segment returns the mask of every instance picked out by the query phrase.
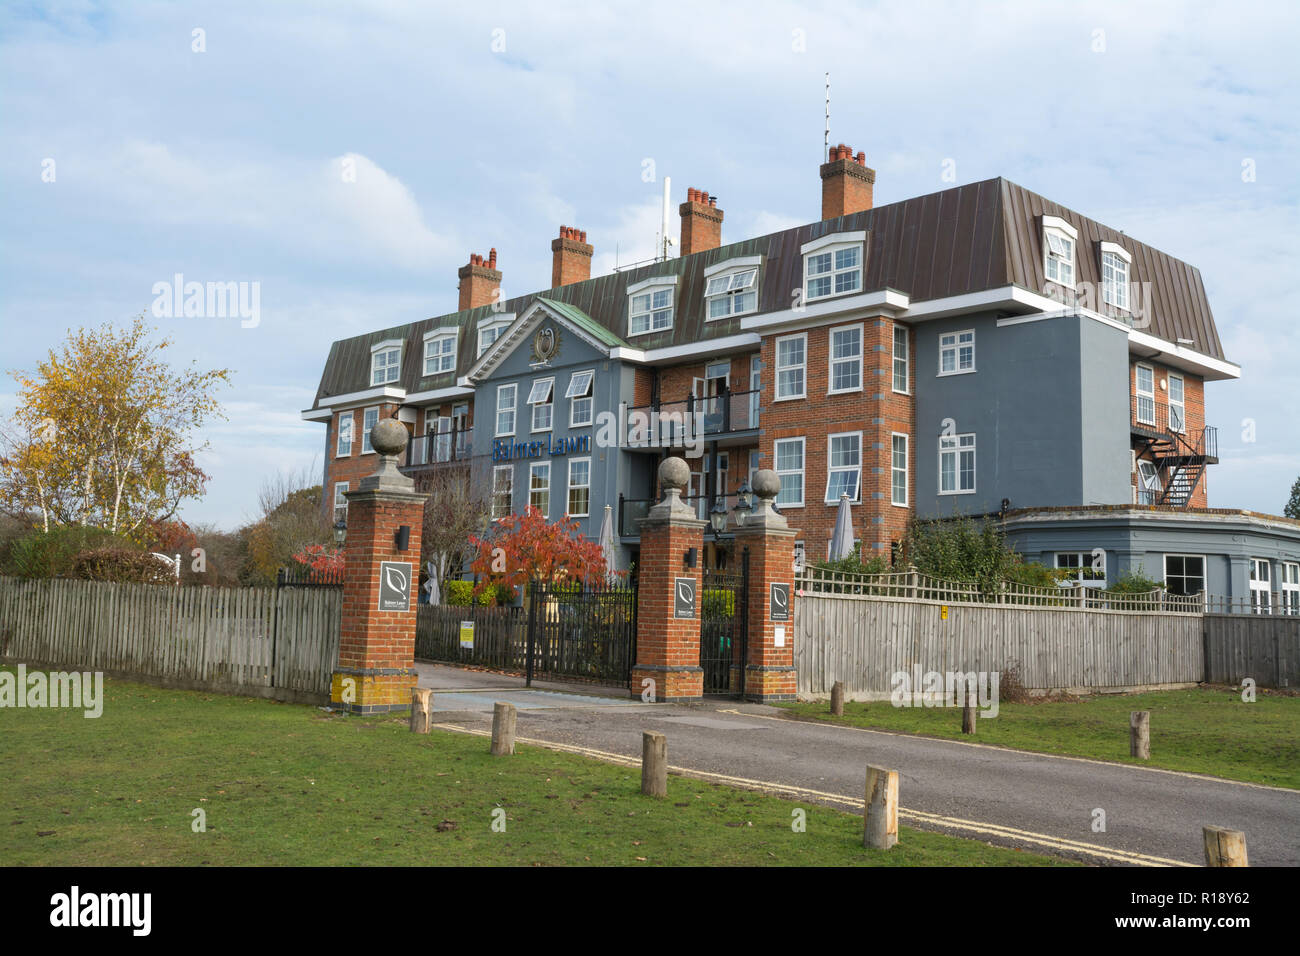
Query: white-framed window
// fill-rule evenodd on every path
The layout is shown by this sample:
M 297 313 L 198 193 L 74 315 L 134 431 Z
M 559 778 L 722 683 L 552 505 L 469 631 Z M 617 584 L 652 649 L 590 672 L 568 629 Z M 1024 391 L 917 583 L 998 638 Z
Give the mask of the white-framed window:
M 451 460 L 452 437 L 451 432 L 451 418 L 447 416 L 434 414 L 435 410 L 430 410 L 426 415 L 426 430 L 433 438 L 433 461 L 444 462 Z
M 1103 556 L 1100 562 L 1100 567 L 1094 568 L 1094 557 L 1092 552 L 1056 552 L 1054 564 L 1057 569 L 1068 569 L 1070 573 L 1066 580 L 1072 582 L 1071 586 L 1085 585 L 1089 587 L 1103 589 L 1107 586 L 1105 561 Z
M 794 570 L 796 573 L 800 572 L 804 569 L 806 561 L 806 552 L 804 540 L 800 539 L 794 542 Z
M 891 433 L 891 505 L 906 507 L 908 503 L 908 446 L 909 438 L 906 434 L 898 433 Z
M 1136 420 L 1139 424 L 1155 425 L 1154 369 L 1149 366 L 1138 364 L 1135 369 Z
M 778 337 L 775 342 L 776 366 L 775 401 L 806 398 L 807 333 Z
M 566 392 L 570 405 L 569 426 L 574 427 L 590 426 L 593 421 L 593 401 L 594 370 L 585 370 L 572 373 Z
M 965 330 L 940 335 L 939 364 L 938 374 L 942 376 L 966 373 L 975 371 L 975 330 Z
M 540 512 L 543 517 L 549 516 L 551 467 L 550 462 L 535 462 L 530 464 L 529 505 Z
M 514 314 L 496 318 L 479 325 L 477 335 L 477 349 L 476 358 L 481 357 L 507 329 L 514 319 Z
M 528 399 L 528 404 L 532 407 L 531 420 L 531 432 L 550 431 L 553 424 L 553 403 L 554 377 L 548 377 L 534 381 Z
M 500 465 L 493 468 L 492 519 L 497 520 L 511 514 L 513 507 L 513 489 L 514 465 Z
M 828 394 L 862 390 L 863 336 L 862 325 L 850 325 L 831 329 L 829 335 L 830 356 L 829 371 Z
M 348 457 L 352 455 L 353 434 L 355 422 L 355 411 L 349 410 L 339 414 L 337 430 L 336 457 Z
M 401 352 L 401 343 L 387 342 L 372 347 L 371 386 L 377 386 L 387 384 L 398 380 L 400 376 Z
M 1043 216 L 1044 255 L 1044 272 L 1047 280 L 1072 289 L 1075 281 L 1075 254 L 1078 234 L 1076 229 L 1064 220 L 1053 216 Z
M 905 394 L 910 393 L 910 369 L 909 336 L 908 327 L 895 323 L 893 330 L 893 391 Z
M 1289 615 L 1300 615 L 1300 563 L 1287 562 L 1281 565 L 1281 597 L 1283 612 Z
M 1169 594 L 1188 596 L 1205 592 L 1205 558 L 1199 555 L 1167 554 L 1164 557 L 1164 573 L 1165 589 Z
M 346 520 L 348 503 L 345 494 L 349 489 L 349 482 L 338 482 L 334 484 L 333 501 L 333 507 L 334 521 Z
M 779 507 L 804 507 L 804 483 L 805 437 L 779 439 L 774 440 L 774 468 L 780 480 L 780 489 L 776 502 Z
M 1181 433 L 1186 431 L 1185 408 L 1185 384 L 1183 376 L 1172 373 L 1167 375 L 1169 399 L 1169 426 L 1172 431 Z
M 590 508 L 591 458 L 585 457 L 568 459 L 568 481 L 567 514 L 571 517 L 589 517 Z
M 755 311 L 757 307 L 757 267 L 751 267 L 709 276 L 707 280 L 705 295 L 707 320 L 714 320 Z
M 1103 242 L 1101 246 L 1102 278 L 1103 302 L 1124 310 L 1129 310 L 1129 276 L 1131 256 L 1125 249 L 1113 243 Z
M 1251 558 L 1250 563 L 1250 572 L 1249 583 L 1252 611 L 1259 614 L 1268 614 L 1272 613 L 1271 565 L 1268 559 Z
M 516 428 L 516 418 L 517 384 L 512 383 L 498 386 L 497 391 L 495 437 L 514 436 Z
M 424 337 L 424 369 L 423 374 L 427 376 L 447 373 L 455 371 L 458 334 L 458 329 L 450 328 L 442 328 L 426 333 Z
M 1138 481 L 1136 491 L 1137 499 L 1136 503 L 1142 505 L 1154 505 L 1158 503 L 1162 490 L 1161 480 L 1155 463 L 1146 459 L 1137 459 Z
M 847 493 L 851 501 L 855 503 L 859 500 L 861 469 L 861 432 L 832 434 L 828 436 L 828 450 L 827 461 L 828 467 L 825 503 L 830 504 L 838 503 L 842 494 Z
M 646 280 L 629 287 L 629 313 L 628 332 L 630 336 L 652 333 L 669 329 L 673 326 L 674 299 L 676 276 L 668 278 L 660 277 Z
M 865 232 L 832 235 L 802 245 L 804 272 L 804 302 L 862 291 L 863 252 Z
M 939 494 L 963 494 L 976 492 L 976 437 L 974 433 L 939 437 Z
M 364 408 L 363 415 L 363 426 L 362 453 L 367 454 L 375 452 L 371 443 L 371 431 L 379 421 L 379 407 Z

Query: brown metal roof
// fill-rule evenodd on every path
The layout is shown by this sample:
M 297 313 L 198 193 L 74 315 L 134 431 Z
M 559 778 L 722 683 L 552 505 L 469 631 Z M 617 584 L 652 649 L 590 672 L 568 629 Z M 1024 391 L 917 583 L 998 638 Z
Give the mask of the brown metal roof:
M 1150 284 L 1150 333 L 1168 341 L 1191 338 L 1194 350 L 1221 360 L 1224 356 L 1198 269 L 1008 181 L 998 178 L 961 186 L 685 256 L 514 298 L 504 303 L 504 312 L 522 314 L 539 296 L 572 305 L 619 336 L 626 337 L 627 287 L 651 276 L 678 275 L 674 328 L 629 339 L 634 346 L 647 349 L 696 342 L 740 332 L 739 318 L 705 322 L 705 268 L 729 258 L 763 256 L 758 312 L 788 309 L 793 291 L 803 287 L 801 245 L 822 236 L 845 231 L 866 231 L 867 243 L 863 289 L 869 291 L 891 288 L 908 294 L 913 303 L 1013 285 L 1041 293 L 1046 287 L 1040 216 L 1058 216 L 1077 228 L 1076 281 L 1101 284 L 1099 241 L 1115 242 L 1133 254 L 1130 282 Z M 411 392 L 451 386 L 476 361 L 478 324 L 499 317 L 487 305 L 333 343 L 316 399 L 369 389 L 370 346 L 389 338 L 405 339 L 401 383 Z M 456 373 L 423 377 L 423 333 L 450 324 L 462 327 Z

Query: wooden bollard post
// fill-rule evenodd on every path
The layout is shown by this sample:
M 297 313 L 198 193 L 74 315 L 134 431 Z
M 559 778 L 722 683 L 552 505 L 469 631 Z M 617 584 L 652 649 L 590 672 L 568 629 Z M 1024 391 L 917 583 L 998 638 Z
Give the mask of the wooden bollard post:
M 1203 826 L 1203 836 L 1206 867 L 1248 867 L 1246 840 L 1243 832 L 1215 826 Z
M 968 697 L 964 704 L 962 712 L 962 733 L 968 735 L 976 734 L 977 716 L 974 704 Z
M 843 716 L 844 710 L 844 681 L 835 681 L 832 688 L 831 695 L 831 715 L 837 717 Z
M 513 755 L 515 750 L 515 739 L 517 715 L 517 710 L 513 704 L 506 702 L 495 702 L 494 707 L 490 753 L 494 756 L 507 755 Z
M 410 719 L 410 730 L 414 733 L 428 734 L 431 730 L 432 720 L 433 690 L 418 687 L 412 689 L 412 701 Z
M 656 797 L 667 797 L 667 749 L 666 736 L 662 733 L 646 731 L 643 736 L 642 781 L 641 790 L 643 794 Z
M 863 845 L 870 848 L 889 849 L 898 842 L 898 772 L 868 765 L 866 774 Z
M 1130 714 L 1130 755 L 1142 759 L 1150 759 L 1150 711 L 1137 711 Z

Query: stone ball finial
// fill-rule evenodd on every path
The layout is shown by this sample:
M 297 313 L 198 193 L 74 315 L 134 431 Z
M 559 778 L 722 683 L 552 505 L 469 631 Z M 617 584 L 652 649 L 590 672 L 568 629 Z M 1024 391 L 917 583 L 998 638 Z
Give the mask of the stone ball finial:
M 370 439 L 372 447 L 380 454 L 386 456 L 398 456 L 406 447 L 410 438 L 406 429 L 397 419 L 388 418 L 380 420 L 371 430 Z
M 690 479 L 690 468 L 684 459 L 680 457 L 668 457 L 660 464 L 658 470 L 658 479 L 662 490 L 665 496 L 675 490 L 680 491 L 688 486 Z
M 752 484 L 752 491 L 761 499 L 770 501 L 775 499 L 779 493 L 781 485 L 779 476 L 772 469 L 762 469 L 755 472 Z

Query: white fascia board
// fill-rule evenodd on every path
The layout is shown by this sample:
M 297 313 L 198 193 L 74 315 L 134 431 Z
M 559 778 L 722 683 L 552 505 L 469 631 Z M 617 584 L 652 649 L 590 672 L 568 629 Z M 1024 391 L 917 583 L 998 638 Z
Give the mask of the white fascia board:
M 517 317 L 515 313 L 503 313 L 495 314 L 492 318 L 482 319 L 477 323 L 476 330 L 480 331 L 496 327 L 500 325 L 508 325 L 513 322 Z
M 762 256 L 749 256 L 747 257 L 737 257 L 722 261 L 706 268 L 703 275 L 708 278 L 721 273 L 759 267 L 762 265 Z
M 430 330 L 423 334 L 423 340 L 426 342 L 436 337 L 451 335 L 458 336 L 460 331 L 460 326 L 447 326 Z
M 1127 263 L 1131 263 L 1132 259 L 1132 254 L 1122 246 L 1112 242 L 1106 241 L 1100 241 L 1100 250 L 1102 254 L 1108 253 L 1112 253 L 1117 255 Z
M 397 388 L 390 386 L 382 386 L 363 391 L 327 397 L 318 402 L 319 408 L 335 408 L 346 405 L 372 402 L 376 399 L 390 399 L 400 402 L 406 400 L 407 394 L 405 388 Z
M 866 231 L 854 231 L 830 234 L 810 241 L 800 246 L 801 255 L 807 255 L 829 246 L 864 242 L 866 238 Z
M 1129 329 L 1130 352 L 1136 349 L 1156 350 L 1158 354 L 1149 357 L 1162 363 L 1201 375 L 1206 380 L 1240 379 L 1241 369 L 1239 365 L 1209 356 L 1182 345 L 1165 340 L 1136 329 Z
M 404 340 L 400 339 L 390 339 L 372 345 L 371 350 L 372 354 L 379 351 L 389 349 L 395 347 L 402 348 L 404 344 Z
M 1077 243 L 1078 233 L 1077 229 L 1065 220 L 1059 217 L 1047 215 L 1042 215 L 1042 225 L 1043 229 L 1054 229 L 1064 233 Z
M 449 386 L 437 389 L 411 393 L 406 396 L 406 403 L 411 404 L 431 402 L 449 398 L 471 397 L 475 394 L 472 387 L 456 386 Z
M 663 286 L 676 286 L 678 281 L 678 274 L 651 277 L 628 286 L 626 290 L 627 295 L 630 296 L 638 292 L 648 288 Z
M 320 409 L 309 409 L 301 411 L 300 416 L 304 421 L 323 421 L 327 422 L 332 419 L 334 412 L 327 408 Z
M 811 326 L 837 320 L 848 314 L 864 311 L 878 311 L 903 312 L 909 308 L 909 299 L 906 294 L 890 289 L 886 289 L 850 296 L 822 299 L 806 305 L 799 311 L 790 309 L 744 317 L 741 321 L 741 328 L 748 331 L 773 328 Z
M 618 347 L 610 351 L 610 359 L 649 364 L 655 364 L 687 358 L 754 348 L 761 346 L 761 335 L 754 333 L 742 334 L 710 339 L 691 343 L 647 350 Z

